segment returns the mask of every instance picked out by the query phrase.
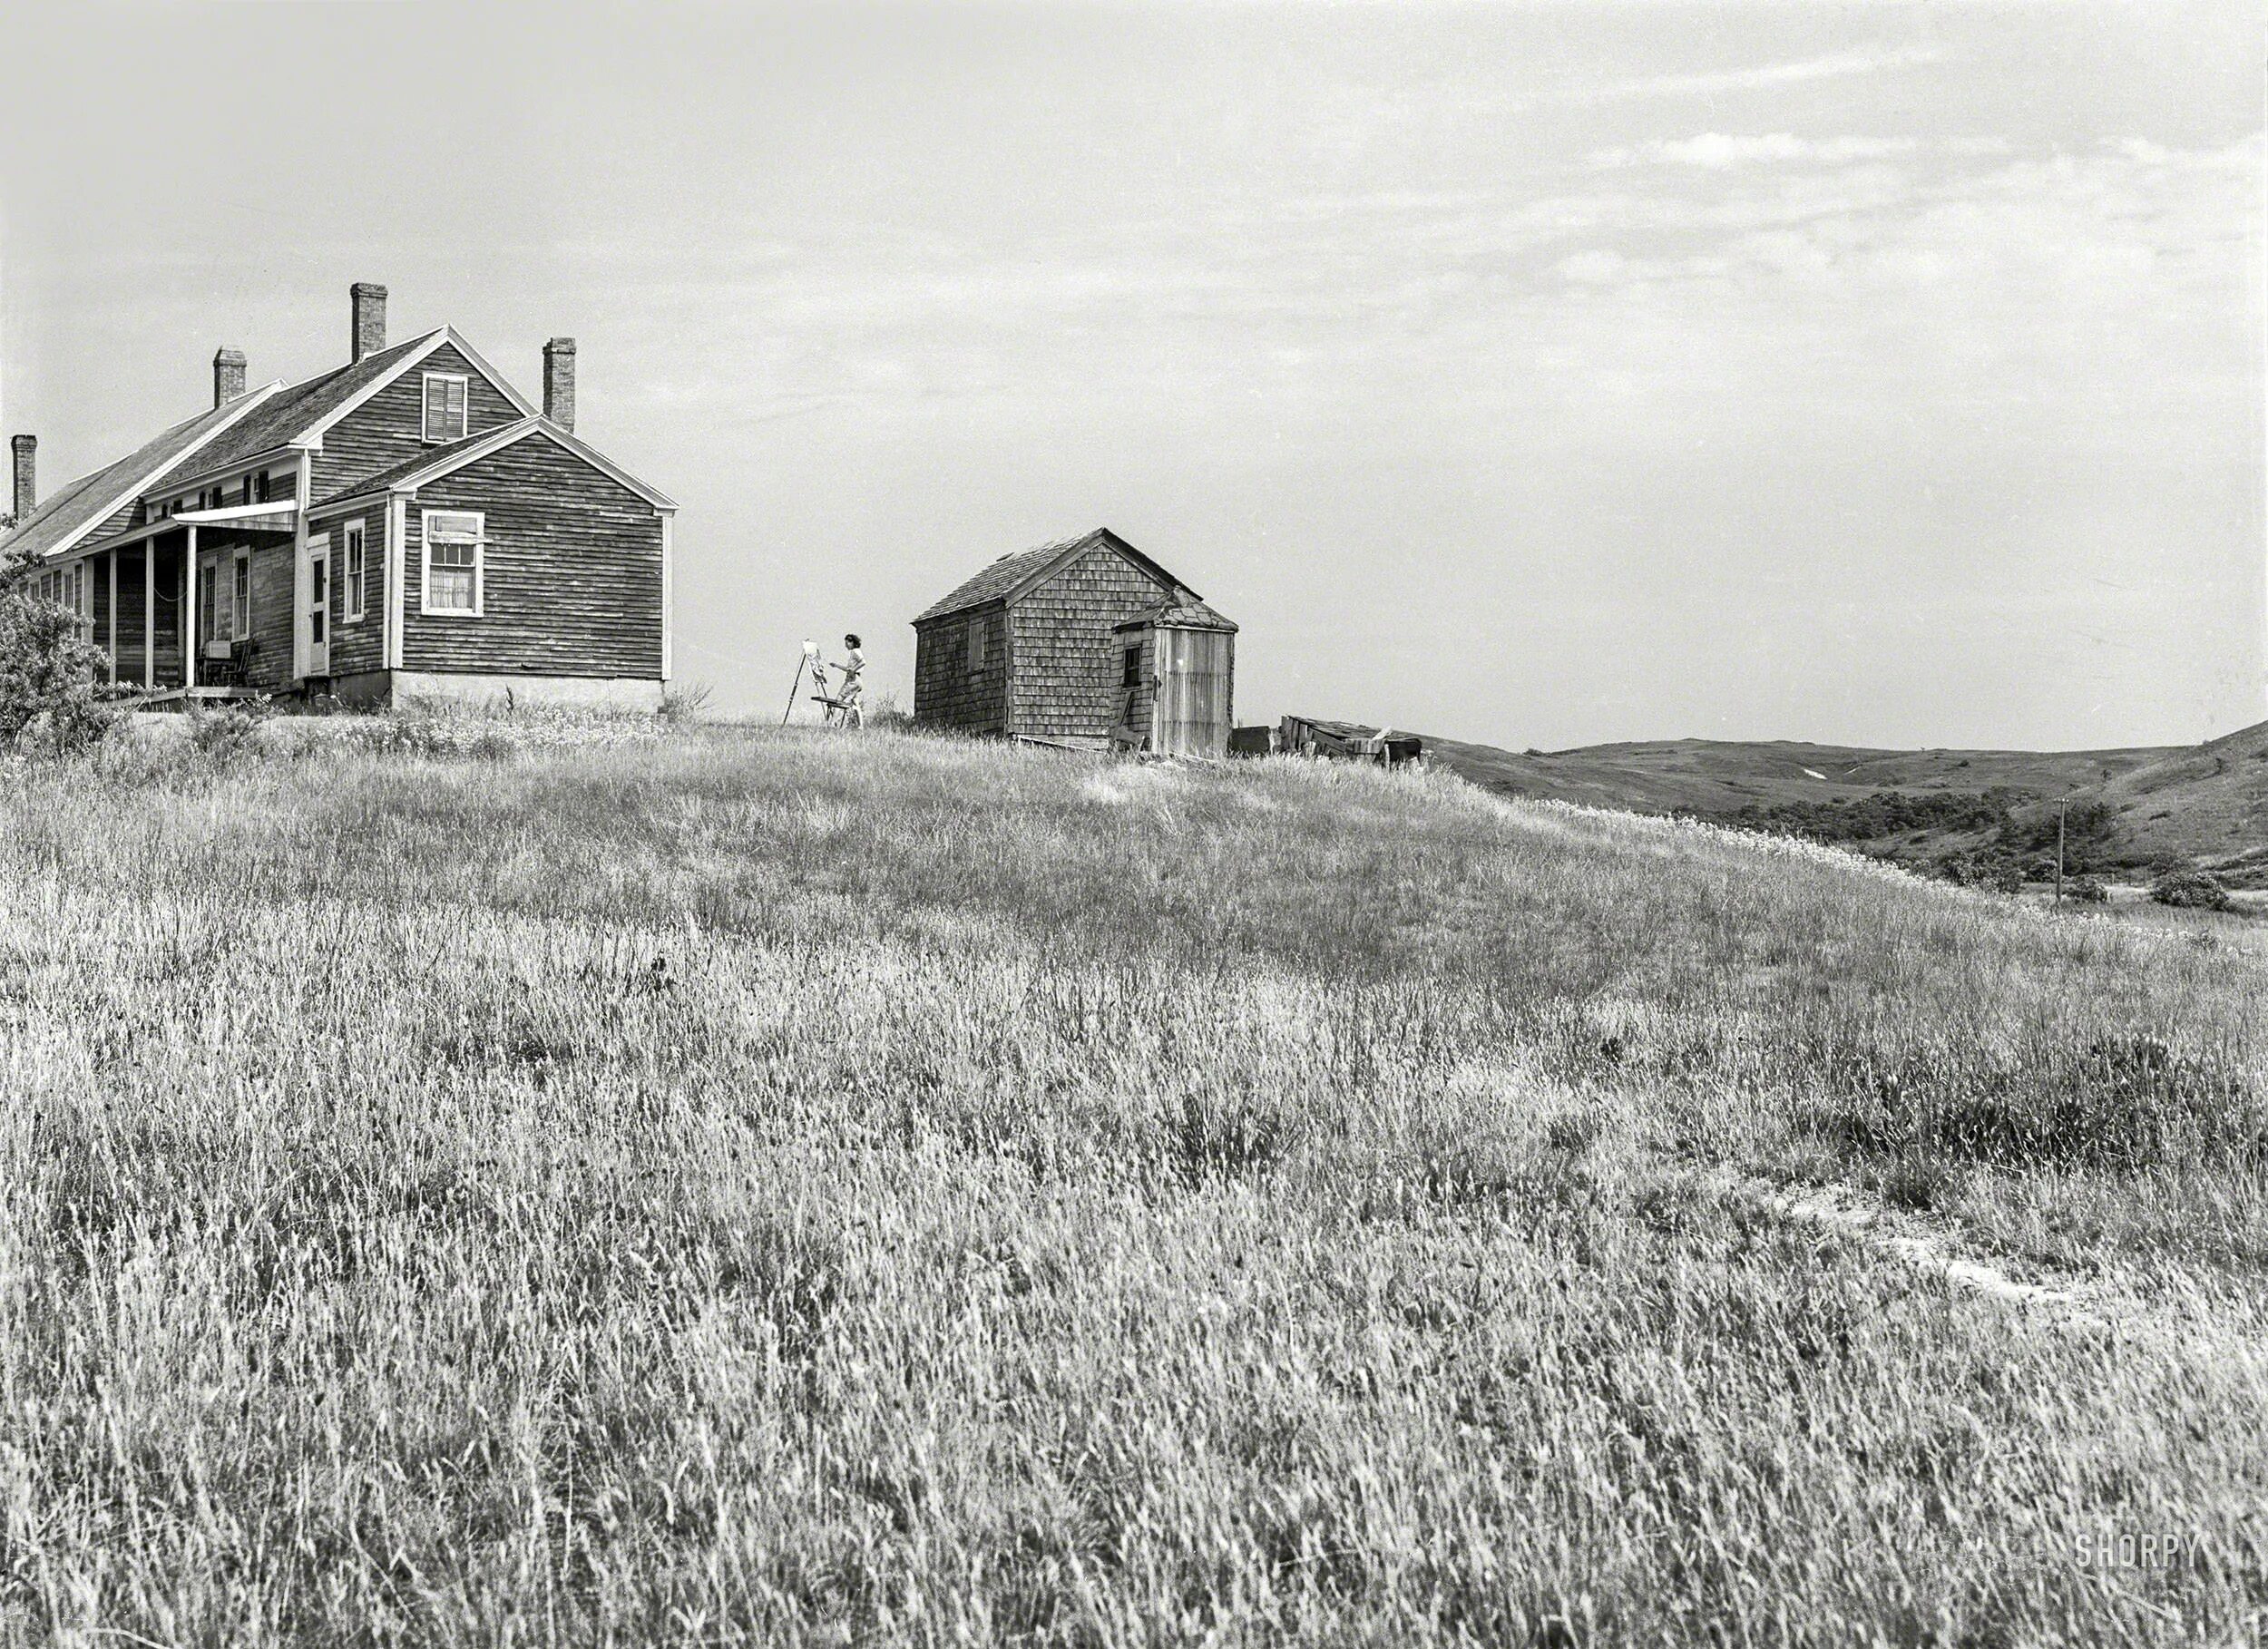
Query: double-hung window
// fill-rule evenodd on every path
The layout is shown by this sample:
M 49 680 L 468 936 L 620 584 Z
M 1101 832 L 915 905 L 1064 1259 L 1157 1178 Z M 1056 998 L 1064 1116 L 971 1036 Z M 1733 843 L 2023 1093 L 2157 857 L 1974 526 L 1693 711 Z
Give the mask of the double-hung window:
M 344 542 L 345 623 L 360 623 L 365 616 L 365 522 L 357 520 L 347 523 L 343 531 Z
M 458 440 L 466 434 L 467 378 L 464 375 L 429 373 L 423 375 L 424 412 L 423 436 L 429 443 L 445 443 Z
M 479 617 L 483 610 L 483 561 L 484 517 L 480 512 L 422 512 L 424 551 L 422 612 Z
M 250 561 L 249 550 L 240 550 L 234 555 L 230 582 L 233 591 L 231 639 L 240 641 L 248 639 L 250 634 Z

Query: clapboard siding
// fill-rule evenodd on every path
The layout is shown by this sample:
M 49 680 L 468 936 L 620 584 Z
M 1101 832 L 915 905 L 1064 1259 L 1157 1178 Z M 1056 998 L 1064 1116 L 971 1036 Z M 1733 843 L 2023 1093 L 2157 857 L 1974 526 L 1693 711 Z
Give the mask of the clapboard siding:
M 1050 737 L 1107 738 L 1117 727 L 1123 700 L 1121 651 L 1113 626 L 1170 597 L 1174 590 L 1105 545 L 1095 543 L 1021 596 L 1010 607 L 1011 649 L 1014 663 L 1010 687 L 1008 732 Z
M 917 627 L 914 713 L 916 720 L 980 735 L 998 735 L 1006 731 L 1006 691 L 1009 676 L 1006 612 L 997 601 L 987 608 L 934 620 Z M 972 628 L 982 630 L 979 668 L 969 668 Z
M 178 686 L 182 679 L 182 574 L 184 570 L 186 532 L 169 535 L 155 541 L 155 646 L 154 683 Z
M 272 539 L 252 544 L 249 639 L 245 663 L 244 685 L 272 690 L 288 688 L 294 681 L 294 610 L 296 599 L 296 550 L 290 539 Z
M 311 498 L 318 501 L 335 496 L 354 482 L 409 459 L 440 444 L 423 440 L 423 377 L 427 373 L 464 374 L 468 377 L 466 434 L 474 434 L 516 421 L 523 415 L 503 392 L 452 346 L 443 345 L 422 361 L 412 366 L 321 436 L 322 451 L 315 454 Z
M 331 641 L 329 674 L 337 678 L 384 668 L 384 549 L 386 512 L 382 503 L 361 513 L 326 521 L 331 553 Z M 347 543 L 347 528 L 358 521 L 364 533 L 363 616 L 359 620 L 349 620 Z
M 403 669 L 445 672 L 523 672 L 560 676 L 660 678 L 662 634 L 661 521 L 653 506 L 546 438 L 529 437 L 422 487 L 407 504 L 404 552 Z M 482 617 L 423 615 L 423 511 L 478 510 L 485 514 Z

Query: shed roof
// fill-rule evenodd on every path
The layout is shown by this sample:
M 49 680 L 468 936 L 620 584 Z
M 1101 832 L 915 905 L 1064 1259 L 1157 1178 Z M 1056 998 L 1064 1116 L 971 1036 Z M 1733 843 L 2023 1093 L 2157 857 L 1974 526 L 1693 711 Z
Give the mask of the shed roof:
M 1114 627 L 1119 629 L 1150 627 L 1218 630 L 1235 634 L 1240 627 L 1204 601 L 1193 598 L 1186 600 L 1169 600 L 1135 613 Z
M 1002 556 L 915 617 L 916 624 L 1002 600 L 1012 601 L 1043 581 L 1053 570 L 1090 548 L 1106 547 L 1120 554 L 1181 597 L 1196 602 L 1196 594 L 1168 571 L 1106 527 L 1099 527 L 1086 533 Z

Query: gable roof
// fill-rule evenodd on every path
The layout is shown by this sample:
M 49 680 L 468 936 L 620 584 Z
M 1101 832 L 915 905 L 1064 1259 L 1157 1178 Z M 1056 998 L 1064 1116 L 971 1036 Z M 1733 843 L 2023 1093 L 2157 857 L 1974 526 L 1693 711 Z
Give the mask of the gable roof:
M 130 454 L 67 484 L 33 512 L 13 532 L 0 536 L 0 546 L 11 551 L 44 557 L 65 551 L 122 508 L 136 501 L 154 477 L 212 444 L 216 439 L 254 415 L 283 388 L 272 383 L 172 426 Z
M 163 475 L 149 491 L 159 492 L 183 485 L 288 445 L 309 443 L 385 385 L 445 345 L 455 347 L 524 415 L 533 415 L 534 407 L 480 357 L 452 327 L 445 326 L 285 389 L 257 416 L 231 430 L 228 438 Z
M 415 492 L 422 483 L 440 477 L 532 436 L 542 436 L 597 469 L 660 509 L 675 509 L 675 502 L 627 472 L 562 427 L 538 415 L 423 452 L 386 469 L 357 480 L 314 504 L 311 510 L 319 511 L 344 501 L 390 491 Z
M 1168 571 L 1107 528 L 1099 527 L 1084 534 L 1002 557 L 915 617 L 915 624 L 1000 600 L 1013 601 L 1061 567 L 1091 548 L 1107 548 L 1125 557 L 1155 580 L 1195 601 L 1196 594 Z

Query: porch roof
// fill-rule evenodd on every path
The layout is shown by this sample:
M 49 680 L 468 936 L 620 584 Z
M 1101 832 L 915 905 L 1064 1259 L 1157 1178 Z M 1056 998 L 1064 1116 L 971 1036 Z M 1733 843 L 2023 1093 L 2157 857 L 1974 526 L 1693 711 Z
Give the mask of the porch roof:
M 177 512 L 168 519 L 180 523 L 203 525 L 232 526 L 246 530 L 294 532 L 297 527 L 297 504 L 288 500 L 253 504 Z

